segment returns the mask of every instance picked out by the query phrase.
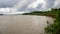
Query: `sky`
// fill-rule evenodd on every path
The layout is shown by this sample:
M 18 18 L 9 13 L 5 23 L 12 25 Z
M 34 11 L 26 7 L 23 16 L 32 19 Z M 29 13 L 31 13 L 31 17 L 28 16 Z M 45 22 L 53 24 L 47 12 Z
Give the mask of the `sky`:
M 51 8 L 60 8 L 60 0 L 0 0 L 0 12 L 8 12 L 12 10 L 13 12 L 13 10 L 18 11 L 21 11 L 19 12 L 24 11 L 38 11 L 43 10 L 47 10 Z M 14 9 L 11 9 L 12 8 Z M 15 10 L 15 9 L 16 9 L 17 10 Z

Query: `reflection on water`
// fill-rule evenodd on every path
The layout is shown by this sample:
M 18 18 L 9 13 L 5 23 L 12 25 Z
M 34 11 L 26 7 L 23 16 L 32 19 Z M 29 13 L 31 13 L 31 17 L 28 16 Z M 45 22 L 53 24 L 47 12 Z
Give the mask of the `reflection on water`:
M 47 21 L 48 19 L 49 23 L 52 23 L 53 22 L 53 18 L 44 16 L 36 16 L 24 15 L 13 15 L 15 16 L 12 15 L 10 16 L 0 16 L 0 33 L 3 34 L 44 34 L 44 27 L 48 26 L 47 25 Z

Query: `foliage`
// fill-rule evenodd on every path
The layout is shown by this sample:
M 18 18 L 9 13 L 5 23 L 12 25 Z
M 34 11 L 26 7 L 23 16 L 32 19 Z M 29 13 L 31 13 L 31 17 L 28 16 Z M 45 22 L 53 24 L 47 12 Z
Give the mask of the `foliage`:
M 44 16 L 55 17 L 56 11 L 53 11 L 57 9 L 52 9 L 52 11 L 34 11 L 29 13 L 25 13 L 22 15 L 40 15 Z
M 4 15 L 2 14 L 0 14 L 0 15 Z
M 53 24 L 49 24 L 45 29 L 46 34 L 60 34 L 60 7 L 59 9 L 55 8 L 57 9 L 51 9 L 51 11 L 46 11 L 44 12 L 40 11 L 36 11 L 29 13 L 22 14 L 25 15 L 25 14 L 28 15 L 39 15 L 50 16 L 55 18 L 55 22 Z
M 60 34 L 60 9 L 54 9 L 52 10 L 56 12 L 55 15 L 56 16 L 55 19 L 56 19 L 54 23 L 49 25 L 45 28 L 46 33 L 55 34 Z

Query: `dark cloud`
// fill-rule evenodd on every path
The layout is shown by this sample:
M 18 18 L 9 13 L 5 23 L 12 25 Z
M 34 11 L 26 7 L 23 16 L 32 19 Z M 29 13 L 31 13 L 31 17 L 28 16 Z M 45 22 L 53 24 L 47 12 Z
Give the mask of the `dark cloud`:
M 60 0 L 56 0 L 55 5 L 54 4 L 53 8 L 60 8 Z
M 43 4 L 41 3 L 40 2 L 36 8 L 27 8 L 28 11 L 36 11 L 40 10 Z
M 57 0 L 45 0 L 46 4 L 45 7 L 41 7 L 45 4 L 41 3 L 40 2 L 36 8 L 27 8 L 28 5 L 32 3 L 34 2 L 28 2 L 18 10 L 25 11 L 26 10 L 30 11 L 41 10 L 45 10 L 54 6 L 55 5 L 55 1 Z M 47 7 L 46 8 L 46 9 L 43 8 Z M 28 4 L 27 5 L 27 3 L 28 3 Z
M 32 4 L 33 2 L 36 2 L 36 0 L 27 0 L 25 4 L 23 4 L 23 6 L 22 6 L 18 9 L 19 11 L 25 11 L 25 10 L 28 10 L 28 11 L 35 11 L 35 10 L 45 10 L 52 7 L 55 5 L 55 2 L 59 2 L 60 3 L 60 0 L 45 0 L 46 3 L 45 4 L 44 3 L 39 3 L 39 4 L 38 3 L 36 8 L 33 8 L 31 7 L 31 8 L 27 8 L 30 4 Z M 24 1 L 24 0 L 0 0 L 0 8 L 12 7 L 15 6 L 18 2 Z M 60 4 L 58 4 L 55 7 L 60 7 Z M 43 8 L 42 6 L 44 6 Z M 46 7 L 46 9 L 44 9 Z M 22 5 L 22 4 L 21 5 Z
M 41 8 L 43 4 L 39 3 L 41 4 L 37 4 L 39 5 L 35 8 L 27 8 L 27 7 L 29 4 L 26 5 L 26 4 L 19 9 L 21 11 L 25 11 L 26 10 L 31 11 L 36 10 L 40 10 L 40 8 Z
M 25 5 L 21 7 L 17 10 L 20 11 L 24 11 L 28 9 L 27 7 L 36 0 L 31 0 L 33 1 L 29 0 L 25 3 L 27 4 L 23 4 Z
M 24 6 L 18 9 L 18 11 L 22 11 L 26 10 L 27 6 L 28 5 Z
M 0 0 L 0 8 L 11 7 L 18 3 L 20 1 L 16 0 Z
M 40 10 L 43 5 L 43 3 L 39 3 L 37 7 L 37 9 L 39 9 Z
M 50 8 L 54 6 L 56 0 L 45 0 L 46 2 L 46 8 Z
M 57 5 L 52 8 L 60 8 L 60 4 Z

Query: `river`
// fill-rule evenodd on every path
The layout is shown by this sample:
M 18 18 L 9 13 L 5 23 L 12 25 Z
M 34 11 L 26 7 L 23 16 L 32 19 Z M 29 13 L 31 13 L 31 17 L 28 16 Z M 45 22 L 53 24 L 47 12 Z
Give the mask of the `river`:
M 44 27 L 48 26 L 47 25 L 47 21 L 49 21 L 49 23 L 53 23 L 53 21 L 54 19 L 50 17 L 43 16 L 39 16 L 27 15 L 11 15 L 9 16 L 0 16 L 0 34 L 44 34 Z

